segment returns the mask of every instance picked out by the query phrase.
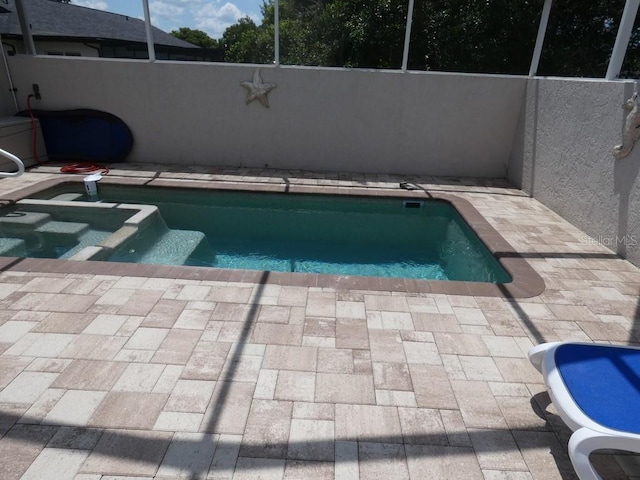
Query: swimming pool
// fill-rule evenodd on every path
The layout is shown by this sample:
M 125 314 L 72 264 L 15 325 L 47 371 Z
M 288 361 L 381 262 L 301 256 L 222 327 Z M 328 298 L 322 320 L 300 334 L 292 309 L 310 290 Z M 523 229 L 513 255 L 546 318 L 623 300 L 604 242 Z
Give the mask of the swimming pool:
M 268 271 L 498 283 L 507 283 L 513 280 L 449 202 L 429 199 L 377 198 L 324 195 L 308 195 L 137 187 L 101 184 L 99 193 L 102 204 L 144 204 L 157 206 L 161 219 L 148 224 L 125 242 L 98 259 L 119 262 L 184 265 Z M 83 193 L 82 185 L 66 184 L 37 194 L 39 198 L 68 200 Z

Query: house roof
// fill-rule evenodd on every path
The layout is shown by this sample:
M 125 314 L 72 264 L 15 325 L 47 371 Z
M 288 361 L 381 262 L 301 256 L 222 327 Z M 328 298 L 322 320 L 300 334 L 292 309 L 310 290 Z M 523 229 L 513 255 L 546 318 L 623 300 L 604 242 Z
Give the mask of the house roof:
M 114 40 L 146 43 L 145 22 L 139 19 L 127 16 L 76 5 L 47 0 L 22 0 L 34 37 L 51 37 L 87 39 Z M 0 35 L 22 35 L 14 1 L 10 0 L 6 6 L 2 3 L 0 11 Z M 197 48 L 197 46 L 177 38 L 153 26 L 154 43 L 161 45 L 188 48 Z

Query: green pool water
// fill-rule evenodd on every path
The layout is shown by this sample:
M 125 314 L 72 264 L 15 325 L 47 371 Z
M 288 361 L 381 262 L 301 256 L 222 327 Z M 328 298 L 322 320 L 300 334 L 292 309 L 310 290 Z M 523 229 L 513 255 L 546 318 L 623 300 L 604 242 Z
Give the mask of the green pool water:
M 108 257 L 109 261 L 188 265 L 242 269 L 313 273 L 506 283 L 512 280 L 456 211 L 448 202 L 432 200 L 416 203 L 412 200 L 336 196 L 258 193 L 119 186 L 101 184 L 99 188 L 100 201 L 112 203 L 143 203 L 157 206 L 165 223 L 153 223 Z M 82 192 L 81 186 L 70 185 L 45 192 L 41 197 L 52 198 L 63 192 Z

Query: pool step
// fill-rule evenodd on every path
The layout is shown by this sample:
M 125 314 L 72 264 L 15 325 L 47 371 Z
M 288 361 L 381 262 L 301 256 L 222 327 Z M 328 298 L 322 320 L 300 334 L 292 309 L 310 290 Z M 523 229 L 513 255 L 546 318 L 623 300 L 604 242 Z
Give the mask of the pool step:
M 86 223 L 55 221 L 51 220 L 37 227 L 34 231 L 41 234 L 51 242 L 64 244 L 75 243 L 81 235 L 89 230 L 90 226 Z
M 16 238 L 0 238 L 0 256 L 23 257 L 27 255 L 27 248 L 25 240 Z
M 108 235 L 108 233 L 102 231 L 92 230 L 90 229 L 78 237 L 78 243 L 58 258 L 63 259 L 70 259 L 86 247 L 100 244 Z
M 51 215 L 47 213 L 24 211 L 15 211 L 0 217 L 0 233 L 6 236 L 11 236 L 11 234 L 17 234 L 30 232 L 51 220 Z
M 50 201 L 74 201 L 83 199 L 84 195 L 80 193 L 66 193 L 55 196 L 55 197 L 50 199 Z
M 140 263 L 180 265 L 184 265 L 188 258 L 198 249 L 209 248 L 208 243 L 204 234 L 198 231 L 178 230 L 170 230 L 165 233 L 152 245 L 142 254 L 139 260 Z

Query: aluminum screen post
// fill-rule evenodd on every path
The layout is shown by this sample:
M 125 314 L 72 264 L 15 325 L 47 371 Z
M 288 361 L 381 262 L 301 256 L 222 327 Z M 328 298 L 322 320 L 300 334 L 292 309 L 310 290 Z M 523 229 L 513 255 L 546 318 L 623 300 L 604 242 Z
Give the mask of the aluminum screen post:
M 154 44 L 151 20 L 148 0 L 142 0 L 145 20 L 145 26 L 147 42 L 149 59 L 150 62 L 156 62 L 155 48 Z
M 614 80 L 619 76 L 630 39 L 638 9 L 640 5 L 640 0 L 627 0 L 625 5 L 613 50 L 609 63 L 605 78 L 607 80 Z
M 534 77 L 537 73 L 538 68 L 547 28 L 552 2 L 552 0 L 545 0 L 543 7 L 542 13 L 535 46 L 529 73 L 529 77 Z
M 280 60 L 279 37 L 279 0 L 275 0 L 274 3 L 274 64 L 278 67 L 280 64 Z
M 9 67 L 6 53 L 2 42 L 2 38 L 0 34 L 0 47 L 2 55 L 4 65 L 10 89 L 13 98 L 16 114 L 19 110 L 19 107 L 16 95 L 16 90 L 14 86 L 11 73 Z
M 26 53 L 30 55 L 36 55 L 36 50 L 32 34 L 30 25 L 27 14 L 24 7 L 23 0 L 16 0 L 15 3 L 19 21 L 24 43 L 25 43 Z
M 408 67 L 408 60 L 410 41 L 412 21 L 413 16 L 414 4 L 414 0 L 409 0 L 405 33 L 404 48 L 403 52 L 402 69 L 403 72 L 406 72 Z

